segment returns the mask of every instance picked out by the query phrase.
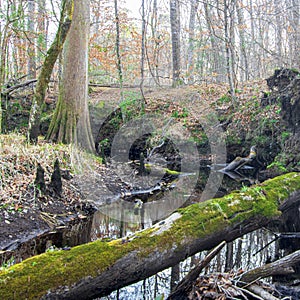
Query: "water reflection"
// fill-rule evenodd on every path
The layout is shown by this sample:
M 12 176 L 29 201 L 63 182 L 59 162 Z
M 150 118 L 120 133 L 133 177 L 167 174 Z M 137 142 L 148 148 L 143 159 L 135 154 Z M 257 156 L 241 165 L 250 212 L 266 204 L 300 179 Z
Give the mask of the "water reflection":
M 114 239 L 130 235 L 137 231 L 150 226 L 161 217 L 164 217 L 167 210 L 171 214 L 174 210 L 174 204 L 176 208 L 182 205 L 182 194 L 184 190 L 180 191 L 180 185 L 175 181 L 174 189 L 161 193 L 151 194 L 147 200 L 143 199 L 143 206 L 137 215 L 134 210 L 134 202 L 116 201 L 113 205 L 109 205 L 106 209 L 114 209 L 113 213 L 107 214 L 105 210 L 105 206 L 101 208 L 101 211 L 96 212 L 94 217 L 91 234 L 91 240 L 102 239 Z M 236 271 L 240 269 L 250 269 L 256 266 L 261 265 L 270 257 L 275 257 L 275 242 L 268 247 L 260 251 L 273 237 L 272 233 L 265 230 L 259 230 L 242 237 L 233 242 L 233 269 Z M 161 295 L 167 296 L 170 292 L 171 272 L 171 267 L 149 278 L 121 289 L 112 293 L 108 296 L 100 299 L 130 299 L 152 300 Z M 253 177 L 245 175 L 236 177 L 225 174 L 221 185 L 216 196 L 222 196 L 233 190 L 241 188 L 244 185 L 251 185 Z M 202 191 L 206 188 L 209 192 L 210 186 L 206 183 L 211 170 L 207 169 L 199 173 L 196 189 L 189 197 L 189 200 L 186 205 L 192 202 L 201 201 L 203 198 Z M 205 270 L 207 274 L 224 271 L 227 254 L 226 248 L 224 248 Z M 180 263 L 180 280 L 189 272 L 191 268 L 205 256 L 208 252 L 204 251 Z M 214 180 L 210 181 L 212 191 L 214 188 Z M 160 209 L 164 209 L 164 215 L 160 216 Z M 161 201 L 161 206 L 157 205 L 157 201 Z M 155 209 L 151 206 L 155 204 Z
M 121 218 L 117 219 L 114 219 L 98 210 L 94 215 L 91 232 L 91 241 L 102 239 L 114 239 L 129 235 L 133 233 L 142 229 L 141 221 L 139 215 L 130 214 L 132 218 L 132 222 L 121 222 Z

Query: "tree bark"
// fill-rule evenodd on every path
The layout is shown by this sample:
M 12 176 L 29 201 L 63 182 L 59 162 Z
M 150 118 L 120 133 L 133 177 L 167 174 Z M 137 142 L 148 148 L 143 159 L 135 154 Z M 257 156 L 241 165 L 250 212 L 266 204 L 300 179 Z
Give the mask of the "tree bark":
M 29 120 L 28 133 L 28 138 L 30 142 L 37 142 L 38 137 L 40 130 L 39 128 L 40 124 L 40 118 L 44 102 L 45 94 L 47 88 L 50 81 L 51 74 L 57 58 L 62 50 L 63 45 L 70 27 L 71 22 L 72 0 L 64 0 L 62 3 L 62 8 L 59 26 L 57 31 L 56 36 L 51 46 L 48 51 L 42 68 L 39 75 L 31 108 Z
M 36 76 L 36 59 L 35 38 L 35 32 L 34 34 L 35 28 L 35 1 L 33 0 L 28 0 L 28 15 L 27 19 L 28 37 L 27 43 L 28 43 L 27 49 L 28 59 L 28 63 L 27 68 L 28 68 L 27 72 L 29 75 L 29 79 L 35 78 Z
M 240 80 L 242 81 L 249 80 L 249 73 L 248 60 L 247 49 L 249 46 L 247 43 L 246 37 L 245 24 L 246 24 L 244 18 L 244 9 L 239 1 L 237 1 L 237 10 L 236 8 L 238 21 L 239 42 L 240 50 L 239 48 L 240 53 L 241 67 L 240 76 Z
M 199 5 L 199 1 L 197 0 L 190 0 L 190 10 L 189 29 L 188 46 L 187 63 L 187 67 L 188 79 L 190 84 L 194 83 L 194 73 L 193 75 L 194 69 L 194 53 L 195 25 L 196 13 Z
M 68 251 L 60 251 L 48 253 L 33 257 L 0 272 L 0 293 L 3 299 L 91 299 L 107 295 L 115 290 L 146 278 L 173 265 L 198 252 L 213 248 L 224 240 L 229 242 L 247 233 L 266 225 L 272 220 L 281 218 L 280 208 L 289 209 L 290 206 L 300 202 L 300 173 L 290 173 L 267 181 L 244 192 L 235 192 L 222 198 L 209 200 L 180 209 L 165 220 L 158 223 L 152 227 L 136 233 L 131 236 L 109 242 L 97 241 L 75 247 Z
M 157 85 L 160 85 L 159 72 L 159 59 L 160 47 L 161 39 L 160 34 L 158 28 L 158 11 L 157 0 L 153 0 L 153 4 L 151 10 L 150 24 L 151 32 L 150 46 L 148 50 L 148 46 L 146 49 L 148 63 L 148 67 L 152 77 Z M 152 58 L 150 61 L 149 56 L 150 49 L 152 49 L 152 55 L 151 53 Z
M 268 277 L 276 275 L 284 275 L 293 273 L 293 269 L 291 267 L 296 264 L 300 262 L 300 250 L 298 250 L 280 259 L 273 262 L 257 268 L 251 270 L 242 274 L 239 278 L 240 281 L 247 282 L 251 282 L 259 279 Z
M 119 78 L 120 90 L 120 100 L 122 101 L 124 100 L 123 89 L 123 71 L 121 54 L 120 47 L 120 21 L 119 17 L 118 0 L 114 0 L 115 19 L 116 31 L 116 40 L 115 44 L 117 60 L 117 66 Z M 122 115 L 123 119 L 125 118 Z
M 179 85 L 180 85 L 180 73 L 181 69 L 180 54 L 180 18 L 179 5 L 179 1 L 177 0 L 170 0 L 170 13 L 172 44 L 172 57 L 173 71 L 173 75 L 172 86 L 175 87 Z
M 232 58 L 233 48 L 232 50 L 233 44 L 232 46 L 233 40 L 232 42 L 230 31 L 231 31 L 230 27 L 231 19 L 232 21 L 231 8 L 231 4 L 229 0 L 225 0 L 224 3 L 224 30 L 225 48 L 226 66 L 226 70 L 228 81 L 230 88 L 230 92 L 232 99 L 233 104 L 235 103 L 234 98 L 235 100 L 235 96 L 234 75 L 234 71 L 232 67 Z
M 74 1 L 74 6 L 73 17 L 70 30 L 64 46 L 63 72 L 59 88 L 59 94 L 57 106 L 48 131 L 47 138 L 56 142 L 69 143 L 73 143 L 77 146 L 90 152 L 94 152 L 94 144 L 91 130 L 88 105 L 88 50 L 89 30 L 90 26 L 89 19 L 89 0 Z
M 47 47 L 47 35 L 48 22 L 46 18 L 46 13 L 47 15 L 46 8 L 46 0 L 38 0 L 38 11 L 37 30 L 38 30 L 37 37 L 37 48 L 38 46 L 37 52 L 37 56 L 38 64 L 41 64 L 45 55 L 45 54 Z

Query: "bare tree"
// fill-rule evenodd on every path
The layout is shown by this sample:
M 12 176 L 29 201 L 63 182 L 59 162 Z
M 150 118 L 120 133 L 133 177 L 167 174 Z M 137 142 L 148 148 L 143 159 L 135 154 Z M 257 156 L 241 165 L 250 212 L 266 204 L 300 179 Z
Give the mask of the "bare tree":
M 233 100 L 235 97 L 235 91 L 234 76 L 233 63 L 234 63 L 232 59 L 233 53 L 233 44 L 231 32 L 232 8 L 231 1 L 229 0 L 225 0 L 224 3 L 223 11 L 224 15 L 224 30 L 225 46 L 226 66 L 226 70 L 228 81 L 230 88 L 230 92 Z
M 194 41 L 195 37 L 195 26 L 196 14 L 199 4 L 199 0 L 190 0 L 190 9 L 189 28 L 188 47 L 187 67 L 188 77 L 189 77 L 189 81 L 191 84 L 194 80 L 193 71 L 194 73 L 194 49 L 195 45 Z
M 37 59 L 38 63 L 42 63 L 43 58 L 44 58 L 47 47 L 48 26 L 48 22 L 46 16 L 46 0 L 38 0 L 38 7 L 37 28 Z
M 204 3 L 205 19 L 209 34 L 209 44 L 211 49 L 209 57 L 209 62 L 210 66 L 207 71 L 213 74 L 217 82 L 222 82 L 224 77 L 223 62 L 224 53 L 223 48 L 223 43 L 220 37 L 221 33 L 217 26 L 216 26 L 214 21 L 217 19 L 220 19 L 220 16 L 216 16 L 214 10 L 213 11 L 214 6 L 207 0 Z
M 240 2 L 238 0 L 237 3 L 237 9 L 238 27 L 239 37 L 239 41 L 240 61 L 241 59 L 240 67 L 241 71 L 240 72 L 240 81 L 249 80 L 249 71 L 248 60 L 247 49 L 249 46 L 247 43 L 245 31 L 246 25 L 244 17 L 244 11 Z
M 173 75 L 172 86 L 175 87 L 179 85 L 180 83 L 181 61 L 180 63 L 180 15 L 179 0 L 170 0 L 170 17 L 171 25 L 172 47 L 172 59 Z
M 118 4 L 118 0 L 114 0 L 115 17 L 116 33 L 116 42 L 115 46 L 117 59 L 117 66 L 119 78 L 119 80 L 121 91 L 121 100 L 123 99 L 123 95 L 122 91 L 123 87 L 123 74 L 121 57 L 120 50 L 120 24 L 119 15 Z
M 300 48 L 300 33 L 299 35 L 300 27 L 300 4 L 298 0 L 290 0 L 286 1 L 286 3 L 287 8 L 289 8 L 290 14 L 289 18 L 290 22 L 290 26 L 288 26 L 290 32 L 289 36 L 290 54 L 291 52 L 290 59 L 290 65 L 293 67 L 300 68 L 300 56 L 299 52 Z
M 142 95 L 144 95 L 143 88 L 144 84 L 144 80 L 145 56 L 145 46 L 146 28 L 145 9 L 145 0 L 142 0 L 141 9 L 140 7 L 142 19 L 142 29 L 141 54 L 141 77 L 140 88 Z M 144 105 L 144 100 L 143 102 L 143 107 Z
M 0 94 L 2 94 L 2 89 L 6 81 L 9 77 L 9 71 L 11 67 L 9 63 L 10 57 L 10 53 L 9 49 L 11 41 L 13 38 L 13 33 L 17 28 L 21 19 L 22 21 L 24 17 L 24 6 L 23 8 L 24 3 L 21 2 L 13 3 L 10 1 L 4 2 L 0 1 L 1 16 L 0 25 Z M 0 96 L 0 133 L 1 133 L 5 117 L 3 117 L 2 112 L 2 99 Z
M 276 27 L 275 35 L 276 43 L 276 62 L 279 68 L 280 66 L 281 68 L 283 61 L 282 62 L 283 57 L 282 53 L 283 47 L 283 32 L 282 28 L 283 24 L 282 16 L 280 12 L 281 12 L 282 8 L 281 6 L 282 2 L 281 0 L 274 0 L 275 13 Z
M 150 25 L 151 34 L 150 43 L 148 43 L 147 52 L 147 55 L 149 70 L 156 84 L 158 85 L 160 84 L 159 73 L 159 49 L 161 41 L 160 35 L 158 29 L 158 11 L 157 0 L 153 0 L 153 4 L 151 9 L 150 22 L 149 21 Z M 152 52 L 152 56 L 150 59 L 149 56 L 149 52 Z M 149 46 L 150 49 L 148 49 Z
M 28 70 L 27 72 L 29 76 L 29 78 L 35 78 L 36 76 L 36 59 L 35 38 L 35 1 L 33 0 L 28 0 L 28 9 L 27 26 L 28 30 L 27 39 L 28 47 L 27 45 L 28 61 Z

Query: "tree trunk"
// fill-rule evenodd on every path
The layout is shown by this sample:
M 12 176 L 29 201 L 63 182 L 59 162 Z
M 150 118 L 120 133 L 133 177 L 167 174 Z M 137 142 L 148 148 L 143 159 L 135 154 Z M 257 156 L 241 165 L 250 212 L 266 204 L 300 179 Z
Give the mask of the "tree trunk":
M 188 48 L 187 66 L 188 80 L 191 85 L 194 81 L 194 74 L 193 76 L 194 68 L 194 48 L 195 28 L 195 21 L 196 13 L 198 8 L 199 2 L 198 0 L 190 0 L 190 10 L 189 29 Z
M 213 5 L 211 5 L 207 2 L 205 2 L 204 5 L 205 17 L 209 33 L 209 41 L 211 49 L 212 49 L 210 57 L 211 65 L 210 70 L 216 79 L 217 84 L 218 83 L 222 82 L 224 75 L 223 76 L 224 70 L 222 61 L 223 55 L 221 49 L 222 48 L 220 44 L 220 42 L 218 42 L 220 34 L 217 27 L 213 22 L 214 19 L 218 18 L 218 16 L 215 16 L 213 12 Z
M 244 18 L 243 8 L 240 2 L 238 0 L 237 3 L 237 12 L 238 24 L 239 40 L 240 50 L 239 48 L 240 54 L 241 66 L 240 76 L 240 80 L 242 81 L 247 80 L 245 81 L 249 80 L 249 71 L 248 62 L 247 51 L 246 51 L 249 46 L 250 45 L 247 45 L 245 28 L 246 24 Z
M 80 1 L 74 1 L 74 8 L 71 28 L 65 43 L 64 48 L 63 73 L 59 88 L 59 96 L 57 106 L 49 128 L 47 138 L 57 142 L 68 143 L 73 143 L 81 148 L 94 153 L 94 144 L 91 129 L 89 116 L 88 103 L 88 53 L 89 21 L 89 0 L 82 0 Z
M 179 1 L 177 0 L 170 0 L 170 13 L 171 25 L 172 47 L 172 55 L 173 73 L 172 86 L 175 87 L 179 85 L 180 85 L 180 73 L 181 69 L 180 56 L 180 18 L 179 5 Z
M 38 39 L 37 45 L 38 47 L 37 52 L 37 56 L 38 62 L 40 65 L 43 60 L 47 47 L 47 35 L 46 16 L 46 0 L 38 0 L 38 19 L 37 23 L 38 35 L 37 39 Z
M 283 58 L 282 54 L 283 42 L 283 26 L 284 26 L 281 13 L 282 9 L 283 9 L 281 5 L 284 2 L 280 0 L 274 0 L 275 16 L 276 24 L 275 39 L 276 51 L 276 55 L 275 59 L 276 61 L 276 65 L 279 67 L 283 67 Z
M 118 0 L 114 0 L 115 17 L 116 33 L 116 45 L 115 45 L 117 60 L 117 65 L 119 80 L 120 87 L 120 91 L 121 101 L 123 101 L 123 75 L 122 62 L 120 50 L 120 24 L 118 6 Z
M 150 228 L 138 232 L 128 237 L 108 242 L 98 241 L 75 247 L 68 251 L 58 251 L 33 257 L 0 272 L 0 292 L 3 299 L 91 299 L 107 295 L 115 290 L 153 275 L 171 266 L 200 251 L 213 248 L 224 240 L 229 242 L 243 235 L 266 225 L 272 220 L 280 218 L 281 210 L 285 210 L 300 202 L 300 173 L 290 173 L 267 181 L 244 192 L 235 192 L 222 198 L 209 200 L 180 209 L 165 220 L 158 223 Z
M 300 23 L 299 8 L 299 4 L 297 0 L 292 0 L 293 14 L 293 21 L 292 21 L 294 29 L 294 48 L 292 54 L 293 52 L 293 59 L 291 65 L 294 66 L 299 69 L 300 67 L 300 56 L 299 52 L 300 46 L 300 33 L 299 35 L 300 27 Z
M 27 71 L 29 79 L 36 78 L 36 59 L 35 38 L 35 32 L 34 34 L 35 28 L 35 21 L 34 23 L 35 17 L 35 1 L 33 0 L 28 0 L 28 16 L 27 20 L 28 36 L 28 41 L 27 39 L 28 47 L 27 45 L 28 60 Z
M 231 38 L 230 33 L 231 14 L 230 13 L 230 3 L 228 3 L 232 0 L 225 0 L 224 3 L 224 28 L 225 48 L 226 66 L 226 70 L 229 86 L 230 88 L 230 92 L 233 104 L 235 103 L 235 96 L 234 75 L 234 71 L 232 67 L 232 54 L 233 50 L 232 47 L 233 47 Z
M 160 35 L 158 31 L 158 13 L 157 0 L 153 0 L 153 5 L 151 11 L 152 11 L 150 19 L 151 35 L 151 41 L 150 48 L 153 52 L 151 61 L 149 61 L 149 55 L 147 55 L 148 60 L 148 64 L 149 70 L 154 80 L 157 85 L 160 85 L 159 74 L 159 53 L 161 40 Z M 148 48 L 146 52 L 149 52 Z
M 40 130 L 40 118 L 44 102 L 45 94 L 47 88 L 49 83 L 53 68 L 58 57 L 61 51 L 68 32 L 70 27 L 71 21 L 72 0 L 64 0 L 62 3 L 62 8 L 60 21 L 56 36 L 51 46 L 48 51 L 42 68 L 38 77 L 38 81 L 37 82 L 30 113 L 28 131 L 28 138 L 30 142 L 37 142 L 38 137 Z
M 141 10 L 142 18 L 142 28 L 141 55 L 141 75 L 140 90 L 142 95 L 141 106 L 142 111 L 144 111 L 145 107 L 144 85 L 144 81 L 145 55 L 145 47 L 146 29 L 145 8 L 145 2 L 146 1 L 142 0 Z

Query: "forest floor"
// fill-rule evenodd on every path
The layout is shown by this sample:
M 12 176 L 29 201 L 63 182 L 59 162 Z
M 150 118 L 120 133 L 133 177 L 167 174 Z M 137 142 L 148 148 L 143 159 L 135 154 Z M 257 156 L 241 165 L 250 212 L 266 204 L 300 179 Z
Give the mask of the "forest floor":
M 107 192 L 118 193 L 126 188 L 116 173 L 108 167 L 101 164 L 99 159 L 92 158 L 76 151 L 70 146 L 52 144 L 40 139 L 37 145 L 27 145 L 25 137 L 19 134 L 0 135 L 0 162 L 1 166 L 0 181 L 0 254 L 10 249 L 16 249 L 21 242 L 73 220 L 83 218 L 91 213 L 91 205 L 86 200 L 97 197 Z M 259 103 L 263 93 L 268 88 L 263 80 L 246 84 L 236 91 L 236 99 L 233 101 L 226 86 L 213 84 L 175 89 L 166 88 L 156 89 L 145 88 L 145 113 L 161 113 L 161 118 L 174 118 L 180 125 L 189 129 L 200 144 L 203 137 L 200 129 L 203 116 L 208 116 L 212 111 L 218 115 L 220 124 L 228 136 L 235 141 L 230 144 L 235 146 L 239 154 L 248 154 L 249 146 L 254 142 L 249 132 L 254 131 L 260 128 L 262 133 L 258 138 L 264 138 L 263 132 L 266 120 L 270 120 L 270 124 L 276 124 L 279 119 L 278 106 L 274 105 L 262 110 Z M 113 88 L 100 88 L 96 87 L 90 95 L 91 102 L 94 107 L 100 107 L 102 120 L 107 118 L 109 109 L 119 104 L 120 90 Z M 128 118 L 137 113 L 141 98 L 139 89 L 126 88 L 124 92 L 125 104 L 123 108 Z M 59 159 L 63 175 L 63 192 L 61 196 L 55 195 L 51 190 L 50 184 L 55 158 Z M 46 192 L 42 192 L 35 186 L 36 168 L 39 162 L 45 171 Z M 241 143 L 249 133 L 248 143 Z M 237 153 L 231 153 L 234 157 Z

